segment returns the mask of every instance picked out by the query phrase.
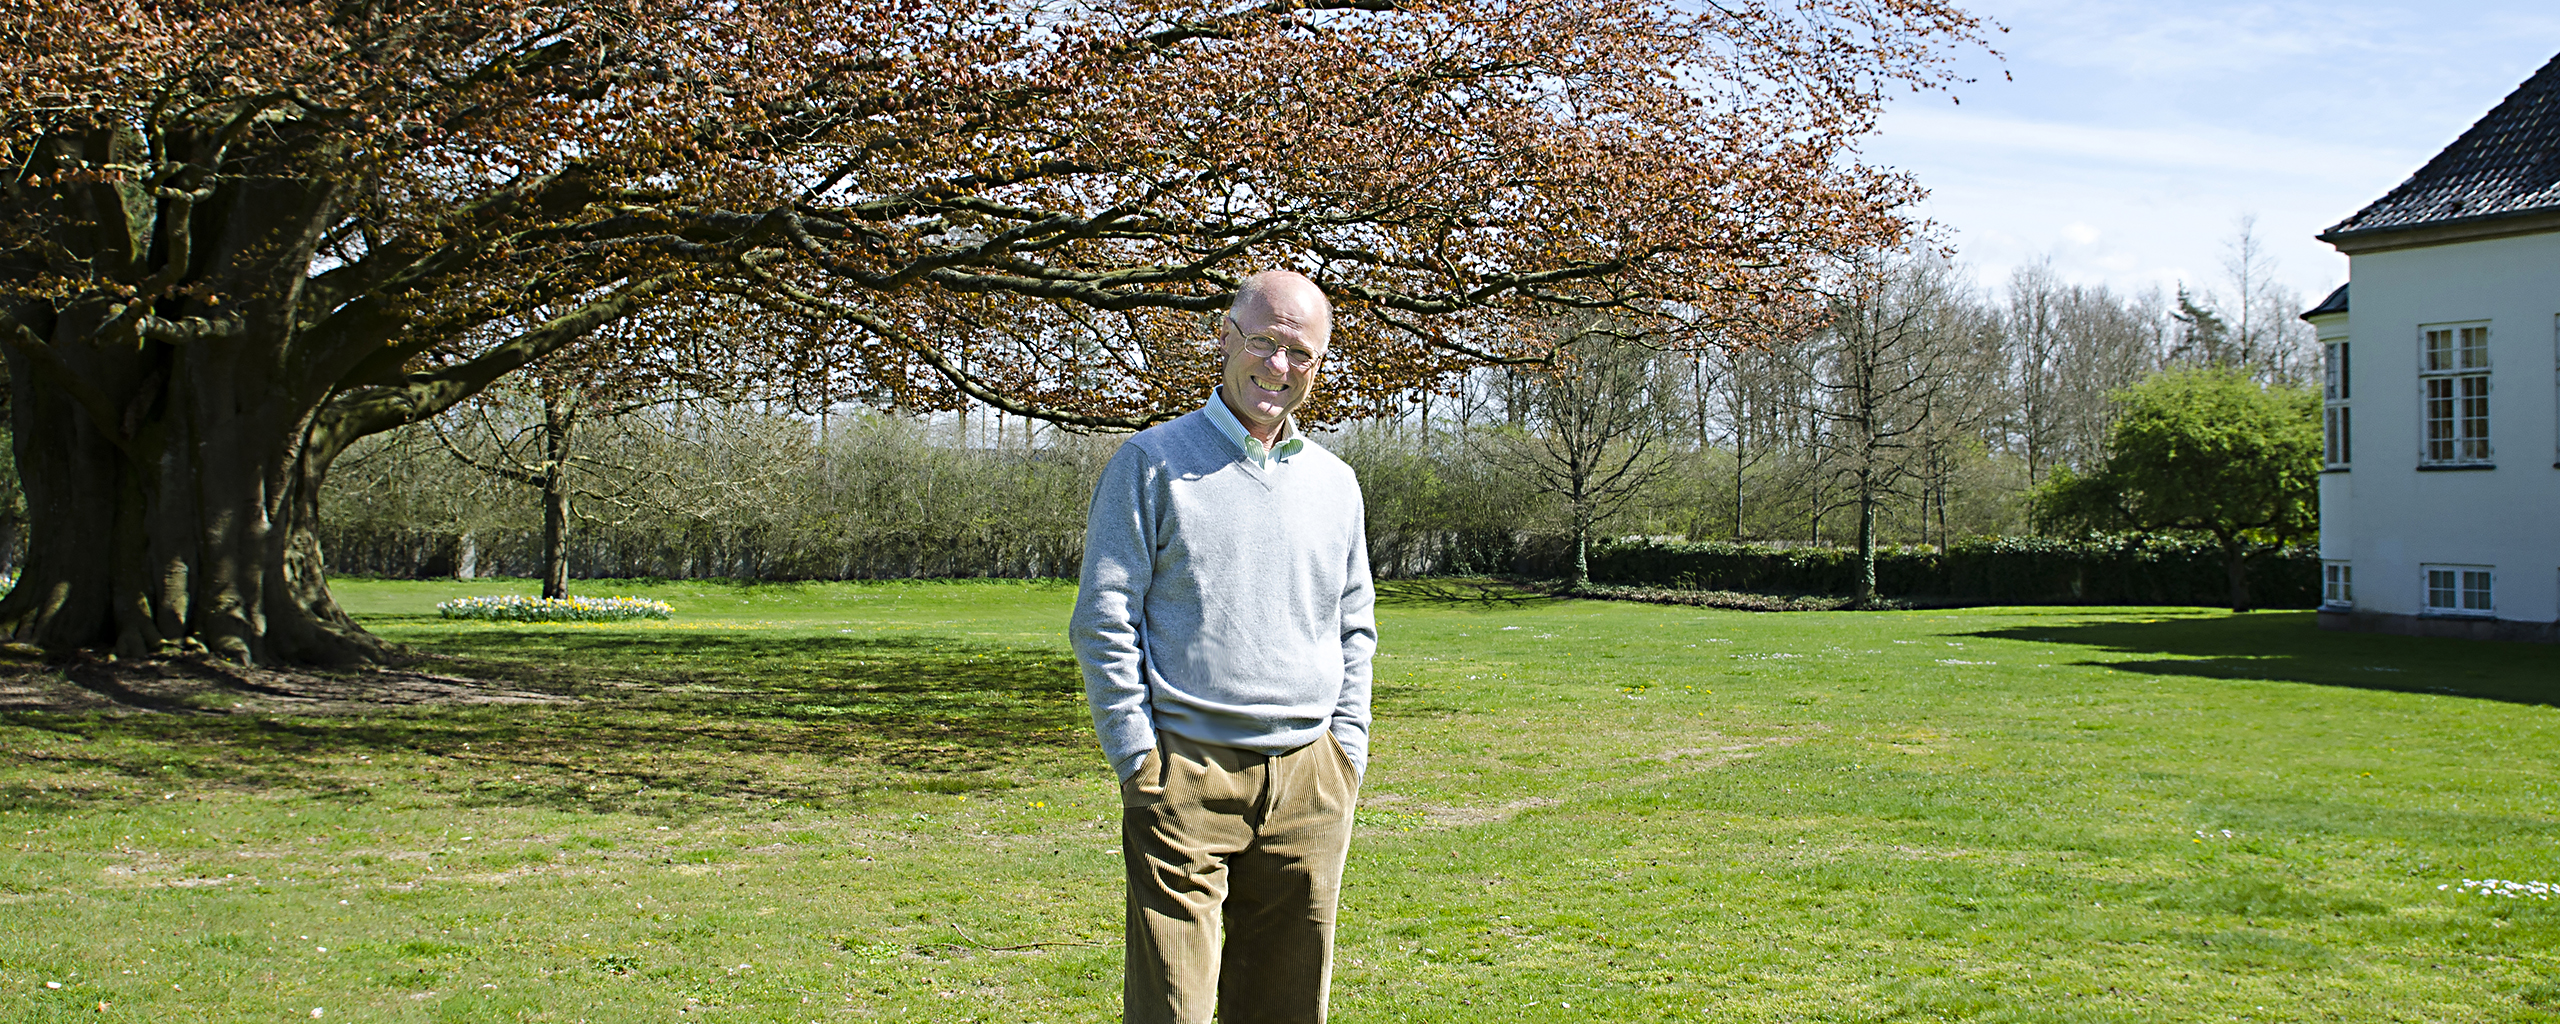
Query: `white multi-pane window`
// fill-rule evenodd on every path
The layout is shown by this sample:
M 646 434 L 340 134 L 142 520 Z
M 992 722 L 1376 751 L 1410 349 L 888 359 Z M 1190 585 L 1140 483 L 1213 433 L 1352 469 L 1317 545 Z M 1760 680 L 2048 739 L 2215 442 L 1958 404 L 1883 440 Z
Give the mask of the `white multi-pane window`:
M 2353 605 L 2353 578 L 2350 563 L 2343 561 L 2329 561 L 2323 563 L 2323 606 L 2337 608 L 2345 608 Z
M 2427 465 L 2487 464 L 2491 456 L 2489 429 L 2490 364 L 2488 324 L 2432 326 L 2422 328 L 2421 378 L 2423 431 L 2421 461 Z
M 2425 584 L 2425 608 L 2428 614 L 2454 615 L 2494 615 L 2494 573 L 2489 566 L 2427 565 L 2422 567 Z
M 2350 400 L 2351 396 L 2350 343 L 2341 341 L 2324 345 L 2323 364 L 2324 465 L 2333 468 L 2345 468 L 2352 460 Z

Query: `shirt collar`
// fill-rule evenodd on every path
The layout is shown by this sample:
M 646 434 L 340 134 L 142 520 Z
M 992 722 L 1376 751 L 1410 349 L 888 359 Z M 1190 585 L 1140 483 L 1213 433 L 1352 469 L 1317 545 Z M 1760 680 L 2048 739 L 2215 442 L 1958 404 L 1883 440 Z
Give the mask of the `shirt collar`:
M 1285 462 L 1304 448 L 1306 440 L 1297 427 L 1293 416 L 1285 417 L 1281 426 L 1280 439 L 1276 445 L 1267 447 L 1249 433 L 1224 400 L 1220 389 L 1214 387 L 1203 411 L 1224 436 L 1260 468 L 1275 459 Z

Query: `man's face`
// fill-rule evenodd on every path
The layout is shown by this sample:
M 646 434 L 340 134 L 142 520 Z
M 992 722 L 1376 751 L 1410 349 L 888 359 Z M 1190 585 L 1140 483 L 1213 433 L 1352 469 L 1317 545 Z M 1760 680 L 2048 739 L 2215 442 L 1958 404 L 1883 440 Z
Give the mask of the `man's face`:
M 1222 384 L 1231 410 L 1250 428 L 1258 428 L 1257 433 L 1275 429 L 1308 397 L 1328 341 L 1329 319 L 1322 309 L 1286 299 L 1233 311 L 1221 320 L 1220 340 L 1225 356 Z M 1256 349 L 1268 349 L 1267 354 L 1257 354 Z

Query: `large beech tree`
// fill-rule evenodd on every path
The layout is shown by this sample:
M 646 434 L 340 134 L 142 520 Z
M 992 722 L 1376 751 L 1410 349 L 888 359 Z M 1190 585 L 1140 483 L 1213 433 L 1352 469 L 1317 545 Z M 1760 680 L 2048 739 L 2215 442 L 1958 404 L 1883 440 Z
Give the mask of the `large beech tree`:
M 243 662 L 350 662 L 385 653 L 330 601 L 313 524 L 329 463 L 357 438 L 436 414 L 516 370 L 564 355 L 740 377 L 773 389 L 929 408 L 971 400 L 1080 427 L 1136 427 L 1196 405 L 1212 369 L 1203 321 L 1253 268 L 1294 265 L 1323 283 L 1342 311 L 1321 417 L 1365 407 L 1477 361 L 1542 355 L 1499 327 L 1526 305 L 1562 305 L 1783 338 L 1819 311 L 1807 292 L 1828 255 L 1898 242 L 1912 183 L 1858 163 L 1854 147 L 1889 92 L 1944 86 L 1949 48 L 1978 42 L 1976 21 L 1938 0 L 1746 0 L 1709 6 L 1610 0 L 951 0 L 844 4 L 809 0 L 11 1 L 0 22 L 0 326 L 31 540 L 20 584 L 0 605 L 0 632 L 56 650 L 107 647 L 128 655 L 206 650 Z

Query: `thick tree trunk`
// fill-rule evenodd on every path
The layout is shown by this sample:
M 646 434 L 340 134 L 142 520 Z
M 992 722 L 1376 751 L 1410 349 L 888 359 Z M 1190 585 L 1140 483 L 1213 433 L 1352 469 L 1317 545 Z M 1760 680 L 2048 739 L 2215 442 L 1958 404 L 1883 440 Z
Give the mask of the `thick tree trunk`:
M 147 307 L 105 288 L 71 300 L 21 299 L 5 311 L 15 333 L 6 343 L 17 468 L 27 500 L 28 555 L 19 584 L 0 604 L 0 636 L 57 651 L 104 647 L 126 657 L 207 651 L 241 662 L 342 663 L 381 657 L 389 648 L 354 624 L 330 598 L 316 532 L 319 482 L 353 435 L 318 425 L 330 356 L 294 349 L 297 298 L 331 199 L 330 186 L 291 180 L 223 180 L 199 205 L 169 204 L 152 220 L 152 200 L 109 187 L 61 192 L 62 200 L 105 210 L 56 242 L 101 269 L 148 272 L 138 255 L 160 241 L 191 284 Z M 91 159 L 130 158 L 131 141 L 111 134 L 59 143 L 88 149 Z
M 37 140 L 0 191 L 0 219 L 25 231 L 0 252 L 0 344 L 7 359 L 18 473 L 28 502 L 21 583 L 0 602 L 0 637 L 60 651 L 105 648 L 126 656 L 205 651 L 243 662 L 347 663 L 385 658 L 391 648 L 358 628 L 330 598 L 317 533 L 320 488 L 331 462 L 359 437 L 431 415 L 691 281 L 691 272 L 663 271 L 535 325 L 467 359 L 420 370 L 413 359 L 507 314 L 437 291 L 507 252 L 478 228 L 526 213 L 544 219 L 583 207 L 592 199 L 575 175 L 543 179 L 490 204 L 461 207 L 444 227 L 392 241 L 366 233 L 361 257 L 321 252 L 323 240 L 369 219 L 340 209 L 340 178 L 295 175 L 327 139 L 285 140 L 271 158 L 226 165 L 225 149 L 272 126 L 244 110 L 237 133 L 167 130 L 149 140 L 117 121 Z
M 565 544 L 568 513 L 568 493 L 558 474 L 546 478 L 544 493 L 544 570 L 542 580 L 542 597 L 556 599 L 567 597 L 567 557 Z
M 18 587 L 0 604 L 0 634 L 50 649 L 109 648 L 124 657 L 209 651 L 239 662 L 343 663 L 380 658 L 389 648 L 354 624 L 329 596 L 318 535 L 318 490 L 329 463 L 349 441 L 312 429 L 316 401 L 300 400 L 265 381 L 230 348 L 256 340 L 203 340 L 181 347 L 150 343 L 116 434 L 15 356 L 11 360 L 14 440 L 28 505 L 28 555 Z
M 569 516 L 569 465 L 571 434 L 575 417 L 574 399 L 547 397 L 544 406 L 545 471 L 542 477 L 544 504 L 544 566 L 542 596 L 551 599 L 565 598 L 567 574 L 566 534 Z

